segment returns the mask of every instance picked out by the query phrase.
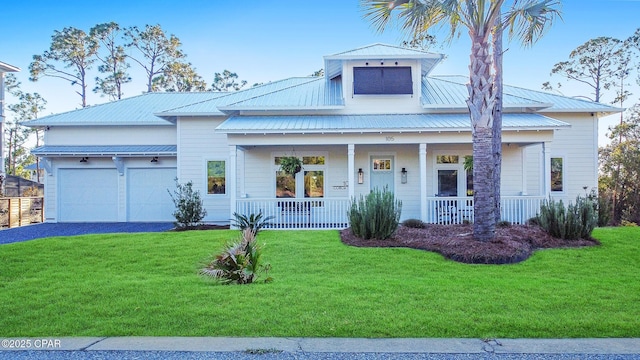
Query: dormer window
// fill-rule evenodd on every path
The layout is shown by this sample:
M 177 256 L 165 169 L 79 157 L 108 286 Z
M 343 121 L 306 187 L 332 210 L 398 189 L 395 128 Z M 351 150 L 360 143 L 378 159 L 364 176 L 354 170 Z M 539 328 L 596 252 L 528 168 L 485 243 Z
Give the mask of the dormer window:
M 399 66 L 401 67 L 354 67 L 354 95 L 382 95 L 413 94 L 413 89 L 411 71 L 411 67 Z

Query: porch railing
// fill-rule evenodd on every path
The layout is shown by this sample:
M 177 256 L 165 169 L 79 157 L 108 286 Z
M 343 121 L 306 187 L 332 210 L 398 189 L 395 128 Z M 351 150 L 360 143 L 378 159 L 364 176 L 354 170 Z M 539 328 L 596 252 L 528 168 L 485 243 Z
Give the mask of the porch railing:
M 271 225 L 267 228 L 276 229 L 343 229 L 349 226 L 347 215 L 349 204 L 349 198 L 333 198 L 329 199 L 315 198 L 295 199 L 291 198 L 265 199 L 250 198 L 246 199 L 238 199 L 237 202 L 236 212 L 247 215 L 262 212 L 265 217 L 272 216 Z
M 276 229 L 342 229 L 349 226 L 347 214 L 350 202 L 348 198 L 315 199 L 271 198 L 247 198 L 237 200 L 236 209 L 238 213 L 247 215 L 262 212 L 265 217 L 272 216 L 271 225 L 267 228 Z M 455 224 L 472 223 L 474 219 L 473 198 L 467 197 L 430 197 L 426 199 L 427 207 L 427 223 L 442 224 Z M 541 204 L 545 197 L 541 196 L 502 196 L 501 201 L 501 209 L 502 219 L 513 224 L 524 224 L 531 218 L 537 215 Z
M 427 200 L 427 223 L 450 224 L 474 223 L 474 205 L 473 198 L 469 197 L 429 197 Z M 545 196 L 503 196 L 501 199 L 501 216 L 502 220 L 507 221 L 513 224 L 525 224 L 528 220 L 537 215 Z

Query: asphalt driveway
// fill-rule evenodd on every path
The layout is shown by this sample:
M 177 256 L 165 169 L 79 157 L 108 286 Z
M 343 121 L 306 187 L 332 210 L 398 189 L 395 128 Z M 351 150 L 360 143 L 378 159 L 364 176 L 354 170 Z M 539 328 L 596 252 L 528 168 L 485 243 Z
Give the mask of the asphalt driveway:
M 142 223 L 135 223 L 119 222 L 117 223 L 45 223 L 37 224 L 15 228 L 0 230 L 0 245 L 5 244 L 48 237 L 59 236 L 71 236 L 88 234 L 111 233 L 155 232 L 163 232 L 171 229 L 175 226 L 170 222 Z

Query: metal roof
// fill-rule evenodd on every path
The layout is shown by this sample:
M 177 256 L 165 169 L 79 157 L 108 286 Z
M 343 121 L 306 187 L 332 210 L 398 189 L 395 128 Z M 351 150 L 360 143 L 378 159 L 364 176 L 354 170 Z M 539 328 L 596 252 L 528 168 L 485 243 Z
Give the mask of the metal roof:
M 183 116 L 225 115 L 221 110 L 227 111 L 232 110 L 257 107 L 271 109 L 275 107 L 326 107 L 343 102 L 341 84 L 332 84 L 326 85 L 323 77 L 296 77 L 260 85 L 255 87 L 235 92 L 229 92 L 219 97 L 156 113 L 156 115 L 166 118 L 170 117 Z
M 434 67 L 444 58 L 444 55 L 440 54 L 423 51 L 416 49 L 401 47 L 378 43 L 347 51 L 342 52 L 324 57 L 325 65 L 325 74 L 330 79 L 339 75 L 342 71 L 342 65 L 344 61 L 353 60 L 386 60 L 391 59 L 395 60 L 410 59 L 416 59 L 421 61 L 422 67 L 422 76 L 429 74 Z
M 266 111 L 273 110 L 308 111 L 344 109 L 344 97 L 341 78 L 333 78 L 332 71 L 328 66 L 325 70 L 326 77 L 291 78 L 265 84 L 236 92 L 150 93 L 54 115 L 26 122 L 25 125 L 33 127 L 54 126 L 71 126 L 164 125 L 171 126 L 178 116 L 223 116 L 234 115 L 243 110 Z M 619 113 L 622 109 L 603 104 L 505 85 L 504 90 L 504 113 L 529 112 L 547 113 L 560 112 L 595 112 L 604 114 Z M 426 113 L 467 113 L 467 76 L 446 76 L 426 77 L 422 77 L 422 89 L 421 102 Z M 430 69 L 442 59 L 442 55 L 411 49 L 381 44 L 375 44 L 325 57 L 325 64 L 342 70 L 342 62 L 357 59 L 415 59 L 422 61 L 423 69 Z
M 595 112 L 607 114 L 621 112 L 623 109 L 608 105 L 590 101 L 562 96 L 545 92 L 510 86 L 505 84 L 503 90 L 504 107 L 506 112 L 510 108 L 525 108 L 531 111 L 550 112 Z M 425 109 L 432 107 L 436 108 L 440 106 L 455 104 L 466 109 L 466 101 L 468 94 L 466 86 L 469 78 L 462 76 L 436 76 L 423 79 L 423 87 L 422 102 Z
M 273 133 L 358 133 L 388 131 L 417 132 L 442 131 L 471 131 L 469 114 L 401 114 L 379 115 L 324 115 L 292 116 L 237 116 L 231 117 L 217 127 L 216 132 L 241 134 L 258 133 L 262 134 Z M 570 124 L 541 115 L 540 114 L 503 114 L 503 130 L 544 130 L 570 127 Z
M 154 92 L 120 100 L 44 117 L 24 123 L 28 126 L 34 127 L 47 126 L 105 125 L 172 125 L 171 123 L 154 115 L 154 113 L 165 109 L 199 102 L 210 99 L 214 99 L 225 95 L 224 93 L 214 92 L 196 92 L 190 93 L 176 92 L 160 93 Z
M 31 151 L 32 154 L 40 156 L 175 156 L 177 153 L 177 145 L 88 145 L 68 146 L 46 145 L 38 148 Z
M 344 101 L 342 89 L 342 82 L 333 80 L 326 81 L 324 77 L 314 77 L 305 82 L 258 96 L 253 97 L 226 105 L 220 107 L 220 110 L 226 111 L 235 110 L 291 110 L 298 109 L 302 110 L 325 109 L 338 109 L 344 107 Z

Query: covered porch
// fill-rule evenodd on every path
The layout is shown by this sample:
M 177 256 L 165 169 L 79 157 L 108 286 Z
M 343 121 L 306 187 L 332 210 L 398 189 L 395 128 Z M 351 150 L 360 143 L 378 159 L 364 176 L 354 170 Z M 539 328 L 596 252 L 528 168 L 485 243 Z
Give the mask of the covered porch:
M 318 125 L 318 121 L 337 121 L 324 116 L 284 116 L 275 124 L 272 117 L 262 116 L 230 118 L 215 130 L 226 133 L 229 142 L 228 193 L 230 197 L 231 213 L 251 214 L 260 212 L 273 218 L 272 227 L 278 229 L 341 229 L 349 226 L 347 215 L 351 199 L 367 194 L 374 188 L 388 187 L 403 204 L 402 219 L 417 218 L 427 223 L 460 224 L 474 221 L 472 180 L 463 167 L 463 158 L 472 154 L 467 114 L 460 114 L 456 124 L 453 118 L 442 115 L 431 118 L 419 115 L 417 121 L 438 120 L 440 124 L 414 124 L 412 129 L 396 127 L 405 115 L 384 116 L 396 126 L 386 126 L 379 116 L 335 116 L 343 121 L 352 118 L 352 130 L 339 126 Z M 507 167 L 503 166 L 502 199 L 502 219 L 515 224 L 522 224 L 537 214 L 540 205 L 550 192 L 550 149 L 555 129 L 565 127 L 564 123 L 538 115 L 524 114 L 511 114 L 504 119 L 503 148 Z M 304 160 L 303 170 L 295 177 L 286 178 L 279 170 L 278 159 L 283 156 L 295 156 Z M 295 131 L 291 129 L 292 124 L 301 128 Z

